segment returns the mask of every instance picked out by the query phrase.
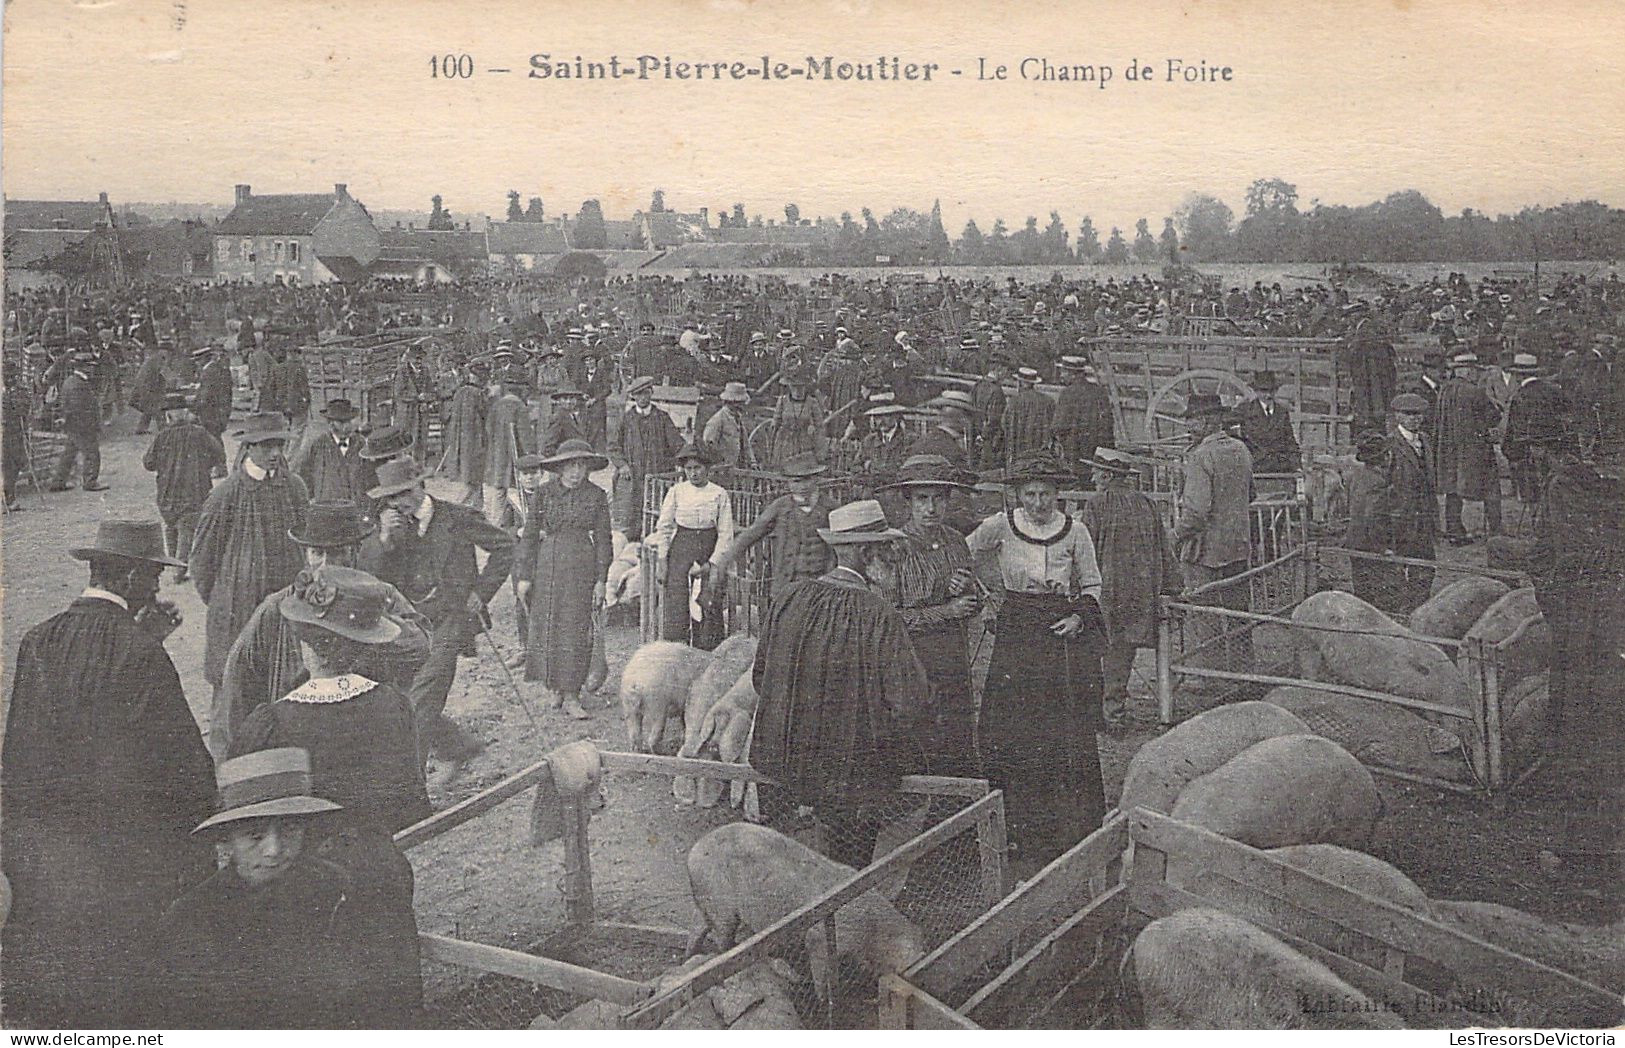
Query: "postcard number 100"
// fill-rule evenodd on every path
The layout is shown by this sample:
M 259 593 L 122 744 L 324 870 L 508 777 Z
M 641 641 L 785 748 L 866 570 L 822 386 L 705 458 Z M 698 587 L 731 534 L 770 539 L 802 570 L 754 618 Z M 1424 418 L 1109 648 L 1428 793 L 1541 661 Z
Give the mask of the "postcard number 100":
M 458 54 L 447 53 L 443 55 L 431 55 L 430 60 L 432 78 L 461 79 L 473 78 L 474 70 L 474 61 L 471 55 L 466 53 Z

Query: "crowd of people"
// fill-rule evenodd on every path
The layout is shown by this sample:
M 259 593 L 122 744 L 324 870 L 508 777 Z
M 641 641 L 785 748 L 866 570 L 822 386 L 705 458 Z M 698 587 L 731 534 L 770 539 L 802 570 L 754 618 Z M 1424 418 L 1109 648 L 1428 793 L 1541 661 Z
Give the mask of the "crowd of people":
M 507 657 L 567 715 L 582 718 L 617 530 L 656 560 L 662 638 L 711 649 L 728 628 L 714 597 L 750 549 L 766 543 L 770 579 L 753 679 L 761 700 L 749 760 L 829 829 L 835 859 L 865 866 L 901 774 L 983 775 L 1005 792 L 1014 854 L 1040 865 L 1098 826 L 1107 808 L 1096 736 L 1134 723 L 1129 681 L 1137 651 L 1154 643 L 1158 598 L 1231 579 L 1260 556 L 1250 505 L 1271 480 L 1302 472 L 1306 458 L 1272 373 L 1250 375 L 1256 396 L 1236 406 L 1195 391 L 1182 409 L 1189 435 L 1172 529 L 1137 483 L 1145 459 L 1128 448 L 1101 373 L 1102 340 L 1219 320 L 1241 332 L 1334 337 L 1353 390 L 1349 546 L 1393 558 L 1357 563 L 1353 589 L 1384 609 L 1408 612 L 1430 592 L 1438 540 L 1472 543 L 1462 504 L 1483 503 L 1486 532 L 1502 531 L 1502 461 L 1519 503 L 1535 511 L 1530 569 L 1554 638 L 1554 737 L 1573 748 L 1619 726 L 1620 616 L 1594 613 L 1625 602 L 1625 497 L 1602 455 L 1620 435 L 1625 286 L 1615 277 L 1545 285 L 1452 277 L 1358 296 L 1341 287 L 1184 288 L 1155 280 L 1017 282 L 630 278 L 560 289 L 489 280 L 451 288 L 179 288 L 104 297 L 83 327 L 50 294 L 7 294 L 5 500 L 16 509 L 25 434 L 55 427 L 67 438 L 49 487 L 62 490 L 79 460 L 82 491 L 99 491 L 100 428 L 129 407 L 155 432 L 143 463 L 156 477 L 156 520 L 103 521 L 94 544 L 69 551 L 90 570 L 83 595 L 22 639 L 6 727 L 4 858 L 17 903 L 4 930 L 7 1021 L 69 1026 L 412 1025 L 422 1020 L 410 866 L 391 841 L 484 744 L 444 713 L 461 657 L 490 626 L 489 603 L 507 585 L 517 598 L 519 650 Z M 312 404 L 300 346 L 396 331 L 402 348 L 385 408 L 334 395 Z M 207 605 L 203 676 L 212 690 L 206 743 L 163 642 L 179 621 L 159 590 L 166 569 Z M 752 520 L 737 519 L 731 484 L 748 472 L 783 487 Z M 653 396 L 659 385 L 697 388 L 695 416 L 681 425 Z M 985 686 L 973 683 L 973 636 L 990 608 L 996 624 Z M 1403 367 L 1394 344 L 1406 334 L 1426 339 L 1421 373 Z M 675 478 L 656 505 L 643 501 L 650 477 Z M 1059 493 L 1091 491 L 1075 513 Z

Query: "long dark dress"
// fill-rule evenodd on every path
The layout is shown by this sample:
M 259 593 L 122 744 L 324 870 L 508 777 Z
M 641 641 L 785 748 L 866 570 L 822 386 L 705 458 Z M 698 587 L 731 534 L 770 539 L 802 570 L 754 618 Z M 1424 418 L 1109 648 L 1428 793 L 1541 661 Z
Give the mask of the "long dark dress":
M 974 742 L 975 713 L 965 616 L 954 616 L 946 606 L 955 598 L 949 591 L 949 578 L 957 568 L 971 569 L 972 559 L 962 534 L 945 525 L 922 527 L 911 523 L 903 528 L 909 540 L 899 545 L 892 599 L 904 621 L 931 688 L 930 729 L 924 741 L 931 775 L 974 775 L 977 767 Z
M 239 468 L 212 490 L 203 505 L 191 551 L 190 568 L 199 596 L 208 605 L 205 644 L 205 677 L 214 687 L 220 684 L 227 653 L 260 600 L 291 582 L 303 565 L 303 552 L 288 536 L 289 530 L 302 524 L 308 498 L 303 480 L 287 470 L 258 481 Z
M 588 480 L 571 490 L 555 477 L 548 480 L 537 492 L 517 556 L 517 579 L 533 583 L 529 594 L 526 680 L 542 681 L 551 691 L 574 694 L 581 690 L 589 672 L 592 644 L 592 588 L 605 579 L 613 555 L 608 498 L 602 489 Z
M 85 597 L 25 634 L 18 652 L 0 769 L 4 806 L 0 840 L 16 903 L 3 932 L 4 1008 L 9 1026 L 131 1027 L 129 988 L 145 963 L 147 944 L 165 908 L 188 885 L 209 874 L 213 849 L 189 834 L 213 810 L 214 770 L 182 692 L 179 676 L 160 643 L 135 624 L 130 613 L 109 600 Z
M 412 709 L 404 692 L 395 686 L 354 675 L 309 681 L 282 699 L 253 711 L 231 742 L 231 756 L 277 747 L 300 747 L 310 752 L 314 793 L 344 807 L 323 824 L 325 835 L 316 847 L 319 855 L 344 868 L 384 921 L 411 920 L 413 877 L 411 866 L 392 843 L 391 834 L 429 815 L 430 808 L 417 748 Z

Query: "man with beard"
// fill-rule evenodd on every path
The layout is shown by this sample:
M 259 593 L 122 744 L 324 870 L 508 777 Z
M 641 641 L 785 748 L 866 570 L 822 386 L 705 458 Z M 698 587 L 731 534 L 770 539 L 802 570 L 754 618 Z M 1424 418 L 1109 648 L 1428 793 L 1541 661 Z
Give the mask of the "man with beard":
M 102 521 L 94 544 L 69 551 L 90 565 L 89 585 L 68 609 L 27 632 L 19 648 L 0 767 L 5 809 L 0 838 L 17 905 L 2 933 L 5 968 L 3 1003 L 9 1027 L 125 1028 L 134 1025 L 132 987 L 143 974 L 146 947 L 166 906 L 187 886 L 212 870 L 212 849 L 189 838 L 189 830 L 212 808 L 212 765 L 184 697 L 178 673 L 161 643 L 181 621 L 171 605 L 156 599 L 163 567 L 183 564 L 165 555 L 162 528 L 158 521 Z

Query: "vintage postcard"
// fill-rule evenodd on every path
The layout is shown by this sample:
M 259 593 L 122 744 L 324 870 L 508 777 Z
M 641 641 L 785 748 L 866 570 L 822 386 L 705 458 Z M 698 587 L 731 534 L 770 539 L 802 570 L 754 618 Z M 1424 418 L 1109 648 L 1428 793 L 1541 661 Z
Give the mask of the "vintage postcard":
M 1604 2 L 961 0 L 9 0 L 3 22 L 3 754 L 0 758 L 0 1026 L 62 1036 L 228 1029 L 864 1029 L 1555 1029 L 1599 1045 L 1625 1020 L 1625 482 L 1625 9 Z

